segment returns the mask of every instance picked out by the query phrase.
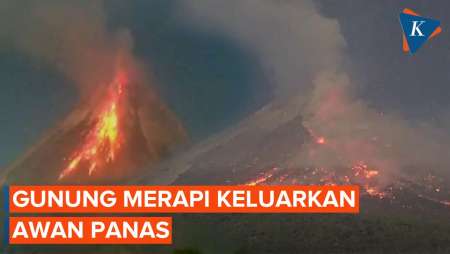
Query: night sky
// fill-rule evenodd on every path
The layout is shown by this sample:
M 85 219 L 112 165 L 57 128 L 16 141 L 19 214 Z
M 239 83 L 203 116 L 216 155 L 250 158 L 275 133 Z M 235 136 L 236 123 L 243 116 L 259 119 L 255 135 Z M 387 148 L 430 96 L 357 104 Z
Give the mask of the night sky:
M 176 1 L 159 0 L 147 1 L 141 0 L 125 4 L 118 1 L 109 1 L 107 7 L 110 28 L 123 26 L 129 28 L 134 38 L 134 53 L 149 66 L 156 78 L 156 88 L 166 102 L 176 113 L 187 128 L 193 140 L 198 140 L 229 126 L 268 101 L 271 97 L 270 78 L 262 70 L 257 56 L 250 54 L 251 50 L 244 48 L 223 34 L 196 30 L 179 22 L 173 11 Z M 315 3 L 323 15 L 337 19 L 347 44 L 346 53 L 351 70 L 350 74 L 358 85 L 360 96 L 368 100 L 372 106 L 382 111 L 397 112 L 409 118 L 432 121 L 438 124 L 448 117 L 450 102 L 450 49 L 449 16 L 450 4 L 446 1 L 415 1 L 345 1 L 322 0 Z M 35 142 L 49 128 L 65 115 L 77 101 L 77 91 L 69 81 L 54 69 L 11 49 L 0 49 L 0 78 L 2 85 L 0 96 L 0 113 L 2 125 L 0 133 L 0 168 L 4 168 Z M 442 33 L 424 46 L 418 53 L 412 56 L 404 54 L 401 49 L 401 30 L 398 20 L 398 14 L 405 7 L 413 9 L 423 15 L 441 20 Z

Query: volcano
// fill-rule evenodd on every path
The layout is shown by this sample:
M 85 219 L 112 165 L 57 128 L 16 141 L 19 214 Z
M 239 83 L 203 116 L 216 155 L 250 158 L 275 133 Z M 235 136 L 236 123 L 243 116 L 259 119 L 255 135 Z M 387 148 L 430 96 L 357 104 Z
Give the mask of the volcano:
M 174 220 L 178 222 L 177 227 L 178 237 L 175 248 L 182 248 L 198 242 L 206 253 L 219 253 L 227 249 L 231 253 L 449 253 L 450 225 L 449 214 L 450 176 L 445 169 L 412 165 L 397 171 L 395 175 L 387 175 L 388 171 L 363 161 L 329 167 L 307 163 L 303 160 L 298 160 L 298 154 L 306 150 L 306 155 L 324 146 L 332 151 L 333 137 L 326 136 L 322 137 L 319 132 L 307 128 L 302 111 L 302 104 L 299 99 L 285 102 L 272 102 L 236 125 L 166 160 L 132 183 L 140 185 L 170 184 L 177 185 L 344 185 L 360 185 L 360 213 L 356 215 L 326 214 L 190 214 L 174 215 Z M 217 234 L 222 237 L 217 241 Z
M 313 164 L 298 155 L 302 153 L 314 155 L 322 146 L 328 146 L 329 152 L 340 152 L 341 146 L 336 150 L 331 144 L 331 139 L 315 136 L 313 131 L 306 127 L 304 117 L 299 112 L 301 108 L 299 100 L 293 100 L 292 102 L 272 103 L 263 108 L 234 127 L 220 133 L 199 144 L 195 144 L 191 149 L 165 161 L 133 182 L 144 185 L 151 184 L 198 185 L 212 184 L 223 185 L 354 185 L 359 185 L 363 199 L 401 208 L 416 205 L 431 204 L 432 208 L 437 208 L 439 215 L 444 210 L 446 215 L 450 205 L 448 184 L 450 180 L 450 175 L 442 168 L 418 165 L 407 165 L 395 172 L 390 172 L 377 167 L 370 163 L 363 160 L 358 160 L 350 164 L 337 164 L 329 167 Z
M 109 82 L 94 89 L 87 98 L 83 98 L 67 117 L 55 128 L 47 133 L 38 144 L 34 146 L 21 158 L 14 163 L 6 172 L 2 181 L 11 184 L 50 184 L 69 183 L 73 184 L 84 183 L 119 183 L 139 173 L 139 168 L 149 167 L 167 155 L 174 149 L 175 145 L 184 142 L 187 138 L 184 129 L 173 113 L 162 103 L 150 88 L 138 79 L 130 78 L 126 70 L 117 69 Z

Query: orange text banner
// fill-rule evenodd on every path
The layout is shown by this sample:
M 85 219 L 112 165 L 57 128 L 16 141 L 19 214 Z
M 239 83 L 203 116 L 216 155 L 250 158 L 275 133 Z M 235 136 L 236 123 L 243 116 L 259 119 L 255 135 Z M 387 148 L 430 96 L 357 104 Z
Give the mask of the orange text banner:
M 9 207 L 11 213 L 359 213 L 359 186 L 353 186 L 11 186 L 9 192 Z
M 9 244 L 88 244 L 172 244 L 172 218 L 168 217 L 10 217 L 9 238 Z

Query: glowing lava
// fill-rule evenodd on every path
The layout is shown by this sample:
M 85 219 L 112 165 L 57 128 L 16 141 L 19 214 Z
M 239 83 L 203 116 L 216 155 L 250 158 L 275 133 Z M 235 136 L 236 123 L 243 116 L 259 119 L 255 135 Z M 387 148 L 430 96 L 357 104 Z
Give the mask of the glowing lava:
M 100 110 L 93 126 L 86 136 L 80 149 L 73 154 L 66 167 L 64 168 L 59 176 L 58 180 L 63 179 L 76 170 L 82 167 L 88 169 L 88 175 L 91 176 L 98 168 L 114 161 L 117 153 L 121 146 L 122 141 L 120 137 L 121 133 L 119 112 L 118 108 L 121 101 L 121 96 L 123 93 L 123 87 L 126 81 L 123 74 L 119 73 L 110 85 L 110 89 L 103 107 Z
M 352 170 L 354 171 L 354 176 L 356 177 L 361 176 L 367 179 L 370 179 L 379 175 L 379 170 L 369 169 L 368 165 L 363 162 L 359 162 L 352 166 Z
M 273 169 L 267 172 L 265 172 L 260 176 L 255 179 L 250 181 L 245 184 L 249 186 L 254 186 L 263 184 L 268 181 L 268 180 L 274 176 L 276 170 L 277 172 L 278 168 L 273 168 Z
M 314 185 L 338 185 L 355 184 L 361 186 L 364 193 L 372 197 L 381 199 L 390 197 L 389 193 L 383 190 L 384 189 L 379 181 L 380 174 L 378 170 L 372 169 L 363 161 L 360 161 L 349 167 L 344 167 L 348 170 L 333 170 L 322 167 L 312 168 L 280 168 L 276 167 L 262 172 L 255 178 L 245 183 L 245 184 L 250 186 L 261 185 Z
M 325 142 L 326 142 L 324 137 L 320 137 L 316 139 L 316 143 L 319 144 L 325 144 Z

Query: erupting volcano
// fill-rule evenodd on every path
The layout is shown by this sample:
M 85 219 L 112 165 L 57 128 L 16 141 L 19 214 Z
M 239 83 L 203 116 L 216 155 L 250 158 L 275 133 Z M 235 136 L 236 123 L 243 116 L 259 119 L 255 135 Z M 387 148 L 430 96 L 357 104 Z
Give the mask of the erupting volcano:
M 186 140 L 186 135 L 182 126 L 175 117 L 144 82 L 145 78 L 128 68 L 116 68 L 110 80 L 95 87 L 55 129 L 51 131 L 21 159 L 11 166 L 3 180 L 9 183 L 52 183 L 56 182 L 67 183 L 115 183 L 122 182 L 134 176 L 143 168 L 148 168 L 168 154 L 176 145 Z
M 88 133 L 79 151 L 76 151 L 68 163 L 67 167 L 64 168 L 59 176 L 60 181 L 82 166 L 82 164 L 86 164 L 88 171 L 88 175 L 92 175 L 94 171 L 98 169 L 114 162 L 115 156 L 120 149 L 121 143 L 125 141 L 121 139 L 122 133 L 120 126 L 121 121 L 120 120 L 119 108 L 122 104 L 122 98 L 126 84 L 126 79 L 125 74 L 119 72 L 110 85 L 108 91 L 106 100 L 99 113 L 98 120 Z

